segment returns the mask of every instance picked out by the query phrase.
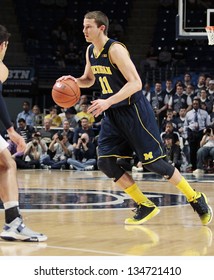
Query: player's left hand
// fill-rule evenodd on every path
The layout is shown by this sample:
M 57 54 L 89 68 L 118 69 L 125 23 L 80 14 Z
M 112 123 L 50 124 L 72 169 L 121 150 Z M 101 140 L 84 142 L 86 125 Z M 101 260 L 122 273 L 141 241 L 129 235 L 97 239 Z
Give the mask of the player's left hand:
M 104 99 L 99 99 L 92 101 L 90 106 L 89 107 L 87 111 L 88 113 L 92 113 L 94 117 L 98 117 L 101 113 L 108 109 L 111 105 L 108 101 L 106 98 L 106 100 Z
M 10 140 L 14 142 L 17 146 L 17 152 L 24 152 L 26 148 L 26 144 L 24 138 L 15 131 L 13 127 L 12 127 L 7 130 Z

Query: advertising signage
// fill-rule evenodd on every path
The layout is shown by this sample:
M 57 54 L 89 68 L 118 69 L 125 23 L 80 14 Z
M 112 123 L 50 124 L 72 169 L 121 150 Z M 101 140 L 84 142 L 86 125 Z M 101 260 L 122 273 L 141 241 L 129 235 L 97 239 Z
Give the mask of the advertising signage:
M 22 95 L 28 95 L 33 94 L 35 86 L 36 86 L 35 72 L 34 68 L 26 67 L 11 67 L 9 70 L 9 75 L 7 80 L 6 80 L 4 84 L 3 91 L 5 96 L 13 94 L 17 95 L 21 94 Z

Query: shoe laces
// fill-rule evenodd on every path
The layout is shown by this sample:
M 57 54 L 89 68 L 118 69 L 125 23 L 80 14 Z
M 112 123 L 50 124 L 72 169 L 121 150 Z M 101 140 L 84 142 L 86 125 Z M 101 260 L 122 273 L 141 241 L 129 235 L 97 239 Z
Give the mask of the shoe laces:
M 196 198 L 191 202 L 190 203 L 194 210 L 195 211 L 201 216 L 202 215 L 203 215 L 208 212 L 208 208 L 203 196 L 202 197 L 202 194 L 200 198 Z
M 148 200 L 148 201 L 142 203 L 138 205 L 137 206 L 136 208 L 132 210 L 134 213 L 138 214 L 140 211 L 141 213 L 142 207 L 146 206 L 147 207 L 154 207 L 154 203 L 152 201 Z

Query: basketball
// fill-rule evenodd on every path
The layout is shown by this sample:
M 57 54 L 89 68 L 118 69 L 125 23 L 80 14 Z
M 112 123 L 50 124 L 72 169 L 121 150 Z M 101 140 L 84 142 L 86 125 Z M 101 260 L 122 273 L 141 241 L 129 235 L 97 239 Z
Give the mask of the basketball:
M 52 89 L 52 97 L 55 103 L 59 106 L 63 108 L 69 108 L 73 106 L 79 101 L 81 92 L 80 93 L 80 89 L 76 82 L 70 79 L 66 79 L 68 80 L 57 81 L 54 85 Z

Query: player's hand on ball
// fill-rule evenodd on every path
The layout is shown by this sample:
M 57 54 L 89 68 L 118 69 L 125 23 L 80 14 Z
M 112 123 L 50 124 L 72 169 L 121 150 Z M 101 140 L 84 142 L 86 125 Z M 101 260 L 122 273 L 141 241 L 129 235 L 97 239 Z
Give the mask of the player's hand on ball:
M 76 82 L 76 78 L 70 75 L 66 75 L 62 76 L 56 80 L 58 82 L 63 80 L 67 80 L 70 79 Z

